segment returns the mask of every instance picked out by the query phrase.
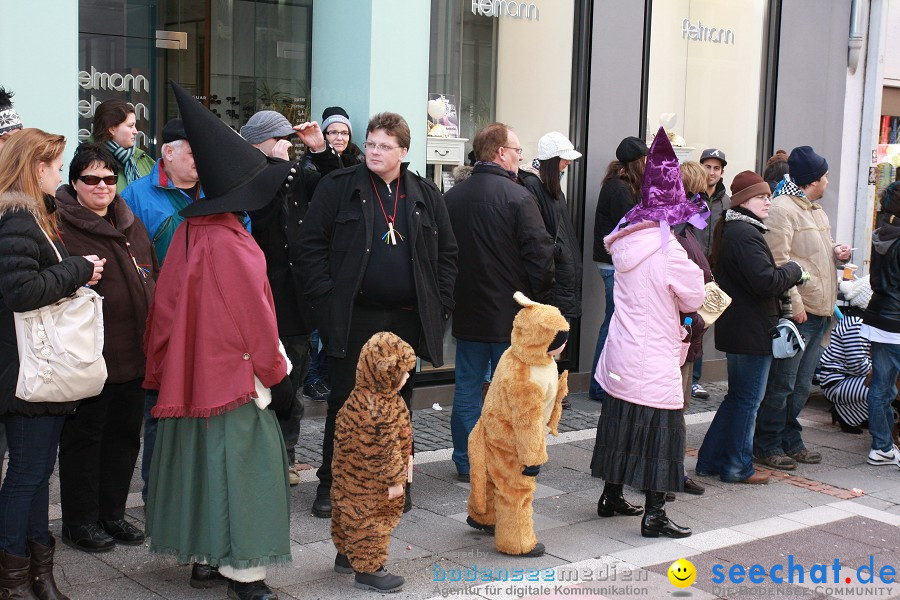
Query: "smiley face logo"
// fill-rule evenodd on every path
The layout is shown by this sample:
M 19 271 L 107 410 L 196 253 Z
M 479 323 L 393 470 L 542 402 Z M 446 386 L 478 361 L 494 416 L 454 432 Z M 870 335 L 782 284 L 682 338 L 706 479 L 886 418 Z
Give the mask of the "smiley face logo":
M 696 569 L 692 563 L 685 559 L 679 559 L 670 565 L 667 574 L 670 581 L 674 586 L 681 588 L 689 587 L 695 581 L 697 573 Z

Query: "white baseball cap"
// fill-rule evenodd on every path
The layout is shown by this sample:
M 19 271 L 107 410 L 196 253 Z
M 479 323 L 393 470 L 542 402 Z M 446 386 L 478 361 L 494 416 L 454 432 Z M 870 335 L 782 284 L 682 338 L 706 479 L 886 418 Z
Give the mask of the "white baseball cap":
M 546 160 L 558 156 L 563 159 L 572 161 L 579 158 L 583 155 L 575 149 L 573 143 L 561 133 L 554 131 L 543 135 L 538 142 L 538 160 Z

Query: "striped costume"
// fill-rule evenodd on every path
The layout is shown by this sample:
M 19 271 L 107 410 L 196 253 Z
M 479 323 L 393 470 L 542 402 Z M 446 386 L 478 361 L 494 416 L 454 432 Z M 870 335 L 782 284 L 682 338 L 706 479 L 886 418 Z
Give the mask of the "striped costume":
M 825 350 L 820 360 L 819 371 L 819 381 L 827 399 L 832 402 L 839 417 L 848 425 L 857 426 L 868 421 L 868 388 L 864 382 L 871 369 L 870 341 L 860 336 L 861 318 L 848 313 L 838 324 L 832 334 L 830 344 Z

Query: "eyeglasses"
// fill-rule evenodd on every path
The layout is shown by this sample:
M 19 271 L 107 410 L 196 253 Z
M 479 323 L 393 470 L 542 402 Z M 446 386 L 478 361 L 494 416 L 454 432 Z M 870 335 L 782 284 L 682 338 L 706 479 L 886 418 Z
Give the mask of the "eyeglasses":
M 504 146 L 500 146 L 503 148 L 509 149 L 515 151 L 520 157 L 523 153 L 523 149 L 521 147 L 515 148 L 517 147 Z
M 385 144 L 376 144 L 376 143 L 368 141 L 364 143 L 364 147 L 369 150 L 377 149 L 379 151 L 384 153 L 400 148 L 400 146 L 392 146 Z
M 118 181 L 118 176 L 116 175 L 101 177 L 94 175 L 83 175 L 76 178 L 90 186 L 96 186 L 102 181 L 108 186 L 115 186 Z
M 331 130 L 325 132 L 325 136 L 338 137 L 343 137 L 350 138 L 350 131 L 339 131 Z

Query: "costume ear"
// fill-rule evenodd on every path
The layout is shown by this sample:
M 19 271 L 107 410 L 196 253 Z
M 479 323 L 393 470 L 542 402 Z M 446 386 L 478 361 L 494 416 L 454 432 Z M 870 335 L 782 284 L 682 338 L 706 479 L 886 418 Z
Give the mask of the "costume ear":
M 514 293 L 514 298 L 516 302 L 520 305 L 524 307 L 535 306 L 540 304 L 530 299 L 521 292 L 518 291 Z

